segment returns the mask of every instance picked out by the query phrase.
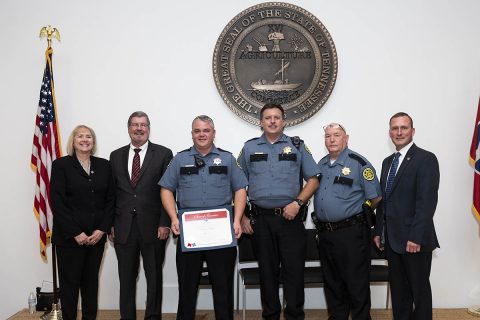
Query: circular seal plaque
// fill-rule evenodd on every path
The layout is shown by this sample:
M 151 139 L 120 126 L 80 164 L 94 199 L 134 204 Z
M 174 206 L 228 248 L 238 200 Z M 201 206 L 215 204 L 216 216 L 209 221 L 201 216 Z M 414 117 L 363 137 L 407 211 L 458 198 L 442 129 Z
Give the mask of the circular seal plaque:
M 232 19 L 224 29 L 218 39 L 215 48 L 213 58 L 213 74 L 218 91 L 229 108 L 242 119 L 252 124 L 259 125 L 259 112 L 266 103 L 282 104 L 286 113 L 286 126 L 293 126 L 310 118 L 324 105 L 334 88 L 337 72 L 337 56 L 334 43 L 326 28 L 317 18 L 307 11 L 297 6 L 281 2 L 270 2 L 256 5 L 245 10 Z

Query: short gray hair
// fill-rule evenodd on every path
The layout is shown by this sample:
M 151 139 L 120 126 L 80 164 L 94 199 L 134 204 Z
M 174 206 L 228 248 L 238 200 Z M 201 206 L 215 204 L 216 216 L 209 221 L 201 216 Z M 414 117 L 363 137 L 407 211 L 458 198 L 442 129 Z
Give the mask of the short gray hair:
M 215 129 L 214 123 L 212 119 L 209 116 L 205 115 L 200 115 L 196 117 L 195 117 L 192 122 L 192 127 L 193 129 L 193 125 L 196 120 L 201 120 L 199 121 L 207 122 L 211 125 L 212 129 Z

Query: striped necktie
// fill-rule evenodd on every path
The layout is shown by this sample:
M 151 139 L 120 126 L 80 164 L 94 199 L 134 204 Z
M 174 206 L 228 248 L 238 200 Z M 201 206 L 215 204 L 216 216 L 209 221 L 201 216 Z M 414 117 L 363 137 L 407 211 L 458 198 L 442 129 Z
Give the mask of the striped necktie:
M 387 182 L 385 192 L 387 196 L 389 195 L 392 189 L 396 174 L 399 163 L 399 158 L 401 154 L 398 152 L 396 152 L 387 178 Z
M 140 173 L 140 159 L 139 152 L 142 150 L 139 148 L 135 148 L 134 150 L 135 154 L 133 158 L 132 168 L 131 177 L 131 181 L 132 187 L 136 187 L 136 185 L 139 179 Z

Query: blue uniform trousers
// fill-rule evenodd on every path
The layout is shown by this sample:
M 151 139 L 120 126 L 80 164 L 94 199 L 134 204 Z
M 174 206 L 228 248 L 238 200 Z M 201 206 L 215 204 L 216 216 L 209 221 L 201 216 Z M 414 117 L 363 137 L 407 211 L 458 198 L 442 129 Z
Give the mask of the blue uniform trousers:
M 235 263 L 237 251 L 235 247 L 202 251 L 182 252 L 180 240 L 178 240 L 177 247 L 176 259 L 179 290 L 179 295 L 177 317 L 178 320 L 194 320 L 195 318 L 199 281 L 204 261 L 206 261 L 208 270 L 209 278 L 212 288 L 214 304 L 215 319 L 220 320 L 233 320 L 234 298 L 233 287 Z
M 283 284 L 283 291 L 286 302 L 286 306 L 284 312 L 285 319 L 304 319 L 305 314 L 303 309 L 304 301 L 304 272 L 306 237 L 306 233 L 302 219 L 299 215 L 293 220 L 289 221 L 280 216 L 259 214 L 256 218 L 256 220 L 253 226 L 254 232 L 253 237 L 255 250 L 258 260 L 260 271 L 261 294 L 262 308 L 263 309 L 262 316 L 265 319 L 280 319 L 281 307 L 279 296 L 279 279 Z
M 319 254 L 324 274 L 325 285 L 324 289 L 330 320 L 348 320 L 351 312 L 351 320 L 367 320 L 371 319 L 370 314 L 371 303 L 369 282 L 370 276 L 369 270 L 371 262 L 371 248 L 370 229 L 365 223 L 331 231 L 327 231 L 319 232 Z

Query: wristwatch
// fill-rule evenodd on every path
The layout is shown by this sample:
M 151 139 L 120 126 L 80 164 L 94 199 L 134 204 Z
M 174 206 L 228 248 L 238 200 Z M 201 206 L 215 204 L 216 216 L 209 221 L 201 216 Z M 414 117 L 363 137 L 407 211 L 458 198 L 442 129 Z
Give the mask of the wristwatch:
M 301 199 L 296 198 L 298 199 L 293 200 L 301 207 L 305 204 L 304 203 Z

